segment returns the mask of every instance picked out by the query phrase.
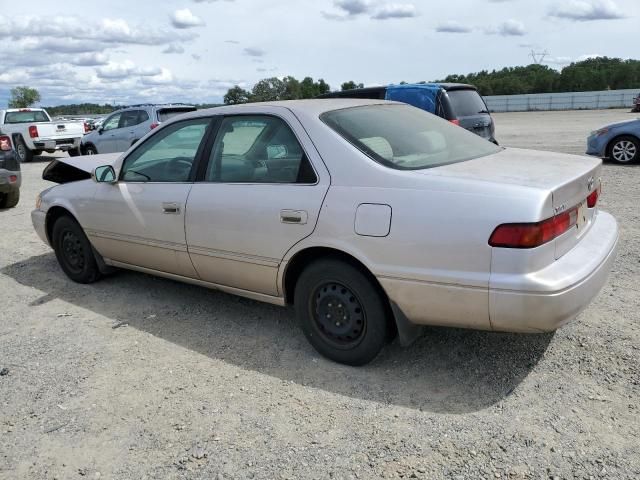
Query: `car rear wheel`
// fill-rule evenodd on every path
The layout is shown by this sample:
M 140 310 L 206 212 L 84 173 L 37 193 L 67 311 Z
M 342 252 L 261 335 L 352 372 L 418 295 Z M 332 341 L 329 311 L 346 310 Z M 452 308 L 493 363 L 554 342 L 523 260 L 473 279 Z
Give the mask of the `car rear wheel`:
M 4 209 L 7 208 L 12 208 L 16 206 L 19 202 L 20 196 L 20 191 L 16 189 L 5 194 L 0 194 L 0 208 Z
M 96 147 L 90 144 L 91 145 L 87 145 L 84 149 L 85 151 L 85 155 L 94 155 L 98 154 Z
M 31 162 L 33 158 L 33 152 L 28 149 L 22 138 L 19 138 L 15 143 L 16 152 L 19 159 L 21 163 Z
M 68 216 L 63 216 L 57 219 L 53 227 L 52 236 L 53 247 L 58 261 L 62 269 L 69 278 L 78 283 L 88 284 L 97 281 L 101 276 L 90 242 L 77 222 Z
M 368 276 L 350 264 L 336 259 L 325 259 L 314 262 L 303 271 L 296 285 L 294 299 L 297 318 L 303 332 L 310 343 L 320 354 L 336 362 L 354 366 L 366 365 L 377 356 L 386 343 L 389 323 L 388 310 L 383 294 Z
M 611 144 L 609 148 L 609 158 L 618 163 L 625 164 L 636 162 L 640 157 L 640 141 L 634 137 L 628 136 L 623 136 L 615 139 Z
M 81 155 L 80 148 L 78 147 L 70 149 L 67 152 L 70 157 L 75 157 Z

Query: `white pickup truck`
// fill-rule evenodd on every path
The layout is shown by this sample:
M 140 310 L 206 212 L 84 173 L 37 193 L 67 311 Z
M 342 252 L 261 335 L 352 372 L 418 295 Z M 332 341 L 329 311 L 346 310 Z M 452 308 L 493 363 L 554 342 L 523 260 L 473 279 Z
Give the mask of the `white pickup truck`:
M 44 151 L 51 153 L 58 151 L 67 151 L 70 156 L 80 155 L 80 141 L 86 131 L 83 123 L 75 122 L 52 121 L 47 112 L 40 108 L 22 108 L 20 109 L 12 109 L 0 110 L 0 132 L 5 135 L 11 136 L 17 153 L 21 162 L 30 162 L 34 155 L 39 155 Z

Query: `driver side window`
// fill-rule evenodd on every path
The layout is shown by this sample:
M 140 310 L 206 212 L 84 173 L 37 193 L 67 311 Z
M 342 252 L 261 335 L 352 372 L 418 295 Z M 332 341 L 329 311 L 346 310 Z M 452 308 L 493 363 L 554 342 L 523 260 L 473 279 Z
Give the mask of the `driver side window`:
M 103 131 L 106 131 L 118 128 L 121 116 L 121 114 L 119 113 L 113 115 L 107 119 L 102 127 Z
M 121 176 L 121 181 L 138 182 L 188 182 L 194 161 L 211 119 L 203 118 L 176 123 L 161 129 L 130 154 L 124 161 Z

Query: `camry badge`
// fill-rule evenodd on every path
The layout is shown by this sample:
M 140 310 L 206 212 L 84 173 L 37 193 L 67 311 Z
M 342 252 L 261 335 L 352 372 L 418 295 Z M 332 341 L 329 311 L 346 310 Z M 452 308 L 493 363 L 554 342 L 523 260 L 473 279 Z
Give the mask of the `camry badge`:
M 592 175 L 592 177 L 590 177 L 587 183 L 588 192 L 589 190 L 590 192 L 593 188 L 595 184 L 595 179 Z

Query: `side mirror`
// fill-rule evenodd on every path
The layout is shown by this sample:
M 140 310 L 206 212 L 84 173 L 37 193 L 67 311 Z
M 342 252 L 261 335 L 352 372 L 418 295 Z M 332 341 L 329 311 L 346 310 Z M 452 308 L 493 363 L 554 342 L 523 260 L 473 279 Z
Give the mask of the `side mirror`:
M 92 178 L 98 183 L 107 183 L 112 184 L 116 183 L 116 176 L 115 171 L 113 167 L 109 165 L 103 166 L 96 167 L 92 174 Z

